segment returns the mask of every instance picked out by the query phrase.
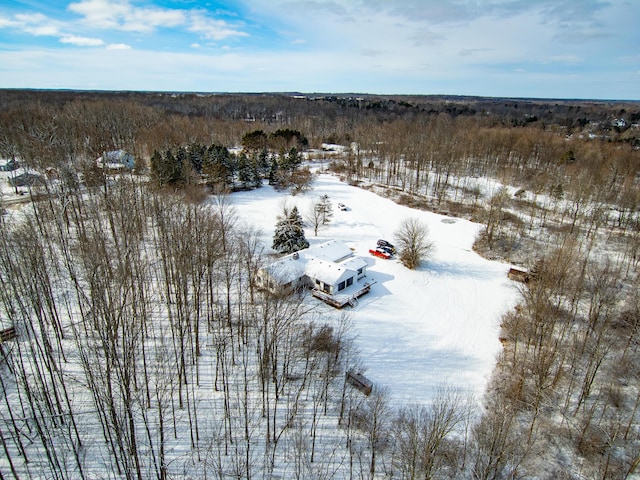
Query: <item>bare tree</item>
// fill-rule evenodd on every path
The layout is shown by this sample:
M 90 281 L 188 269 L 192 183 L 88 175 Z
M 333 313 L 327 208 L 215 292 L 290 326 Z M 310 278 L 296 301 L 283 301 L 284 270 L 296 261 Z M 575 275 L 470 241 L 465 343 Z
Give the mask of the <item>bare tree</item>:
M 518 468 L 527 454 L 526 446 L 519 435 L 517 427 L 517 412 L 512 406 L 505 404 L 486 412 L 472 430 L 471 461 L 472 475 L 474 479 L 485 480 L 504 478 L 516 478 Z
M 325 194 L 320 196 L 319 200 L 311 205 L 305 218 L 310 225 L 313 226 L 315 236 L 318 236 L 318 230 L 329 223 L 333 215 L 331 202 L 328 195 Z
M 411 269 L 415 269 L 420 265 L 421 261 L 429 257 L 433 252 L 435 247 L 433 242 L 429 239 L 429 227 L 414 216 L 403 220 L 395 233 L 395 239 L 400 251 L 400 259 L 405 266 Z
M 319 207 L 320 207 L 320 203 L 314 203 L 310 205 L 310 206 L 305 216 L 305 219 L 312 228 L 313 226 L 314 234 L 317 238 L 318 231 L 323 224 L 323 217 L 322 212 Z
M 497 192 L 493 194 L 489 200 L 489 209 L 486 215 L 486 226 L 485 233 L 488 246 L 491 247 L 495 236 L 499 233 L 504 209 L 509 198 L 509 194 L 506 188 L 502 187 Z
M 431 405 L 427 407 L 421 407 L 413 406 L 402 409 L 398 415 L 393 433 L 394 442 L 397 453 L 394 462 L 395 466 L 404 478 L 437 478 L 439 471 L 448 468 L 459 468 L 451 461 L 456 458 L 455 452 L 461 448 L 456 437 L 468 414 L 469 407 L 459 393 L 452 391 L 442 391 Z

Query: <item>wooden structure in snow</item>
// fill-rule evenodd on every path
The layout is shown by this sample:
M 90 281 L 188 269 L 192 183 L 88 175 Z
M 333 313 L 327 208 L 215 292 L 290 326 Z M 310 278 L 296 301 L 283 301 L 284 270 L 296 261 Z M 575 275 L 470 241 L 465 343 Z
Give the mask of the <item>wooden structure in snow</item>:
M 15 339 L 17 335 L 15 328 L 16 327 L 11 327 L 0 330 L 0 343 Z
M 508 273 L 508 277 L 509 279 L 523 283 L 529 283 L 531 278 L 529 272 L 519 269 L 511 267 Z
M 346 382 L 367 396 L 371 394 L 373 386 L 373 382 L 360 373 L 357 373 L 352 370 L 346 371 Z
M 8 341 L 13 340 L 17 337 L 17 333 L 15 327 L 11 326 L 11 327 L 0 329 L 0 361 L 6 361 L 7 356 L 8 354 L 5 348 L 2 344 Z
M 371 290 L 372 283 L 366 282 L 362 288 L 351 295 L 330 295 L 317 289 L 312 289 L 312 295 L 330 305 L 336 308 L 342 308 L 348 304 L 353 307 L 357 306 L 357 299 L 366 294 Z

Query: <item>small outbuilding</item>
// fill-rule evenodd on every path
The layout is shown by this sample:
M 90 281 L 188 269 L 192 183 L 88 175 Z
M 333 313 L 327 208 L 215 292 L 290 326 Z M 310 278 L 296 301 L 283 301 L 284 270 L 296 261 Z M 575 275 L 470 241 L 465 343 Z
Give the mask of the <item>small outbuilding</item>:
M 529 283 L 531 278 L 529 272 L 524 270 L 512 267 L 507 274 L 509 279 L 523 283 Z
M 346 372 L 345 379 L 347 383 L 355 388 L 361 392 L 366 396 L 368 396 L 371 394 L 373 387 L 373 382 L 360 373 L 350 370 Z

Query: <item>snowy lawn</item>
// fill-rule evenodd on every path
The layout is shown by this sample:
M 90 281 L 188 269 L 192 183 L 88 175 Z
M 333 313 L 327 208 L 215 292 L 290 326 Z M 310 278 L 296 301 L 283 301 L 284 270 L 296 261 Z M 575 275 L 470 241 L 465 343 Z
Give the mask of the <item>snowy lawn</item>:
M 334 176 L 322 174 L 316 178 L 312 191 L 294 197 L 274 190 L 266 185 L 259 190 L 231 194 L 231 202 L 242 222 L 260 229 L 268 252 L 271 245 L 276 219 L 286 198 L 289 209 L 296 205 L 304 217 L 313 203 L 318 201 L 320 195 L 327 194 L 333 203 L 333 220 L 314 237 L 312 228 L 306 228 L 305 233 L 311 245 L 331 239 L 341 239 L 369 263 L 365 281 L 376 281 L 370 293 L 361 298 L 357 306 L 343 309 L 350 315 L 356 345 L 366 369 L 365 375 L 378 387 L 386 387 L 394 404 L 428 404 L 441 388 L 452 387 L 471 394 L 480 401 L 500 349 L 499 326 L 502 314 L 514 306 L 518 298 L 518 286 L 507 278 L 509 265 L 485 260 L 470 249 L 482 225 L 408 208 L 364 190 L 342 183 Z M 393 234 L 403 219 L 413 216 L 428 224 L 436 248 L 433 256 L 416 271 L 407 270 L 397 259 L 385 260 L 373 257 L 368 252 L 380 237 L 394 242 Z M 323 319 L 331 324 L 343 313 L 310 297 L 309 302 L 317 302 Z M 349 210 L 339 211 L 337 203 L 344 203 Z

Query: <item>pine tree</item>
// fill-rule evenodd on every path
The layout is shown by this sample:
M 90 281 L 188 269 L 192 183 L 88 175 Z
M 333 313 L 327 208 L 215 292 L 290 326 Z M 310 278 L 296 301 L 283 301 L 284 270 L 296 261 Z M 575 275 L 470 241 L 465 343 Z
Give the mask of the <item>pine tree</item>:
M 203 162 L 207 149 L 204 145 L 194 142 L 189 146 L 188 151 L 188 155 L 189 161 L 193 168 L 198 174 L 202 174 Z
M 279 168 L 278 163 L 276 158 L 274 157 L 272 161 L 271 166 L 269 173 L 268 180 L 269 180 L 269 184 L 277 188 L 279 181 L 278 183 L 279 176 L 278 172 Z
M 247 189 L 250 185 L 252 186 L 255 181 L 249 158 L 247 156 L 243 151 L 238 157 L 237 167 L 238 179 L 241 185 L 241 189 Z
M 286 170 L 290 173 L 297 169 L 301 165 L 303 158 L 302 156 L 295 147 L 292 147 L 287 154 L 280 154 L 282 161 L 281 159 L 282 168 Z
M 276 225 L 273 240 L 272 248 L 281 253 L 291 253 L 309 247 L 309 243 L 305 238 L 303 226 L 303 220 L 296 206 L 288 214 L 285 210 L 285 215 L 280 218 Z
M 160 185 L 174 185 L 183 182 L 185 178 L 181 162 L 173 154 L 168 148 L 163 154 L 157 151 L 154 152 L 151 158 L 151 168 L 152 178 Z
M 257 164 L 258 162 L 259 171 L 261 176 L 264 177 L 268 176 L 271 168 L 270 156 L 269 151 L 265 148 L 263 148 L 258 155 Z
M 237 172 L 237 162 L 235 156 L 230 153 L 227 148 L 221 145 L 213 144 L 207 150 L 206 154 L 203 160 L 203 165 L 202 172 L 206 175 L 208 184 L 221 186 L 229 188 L 233 187 L 235 176 Z

